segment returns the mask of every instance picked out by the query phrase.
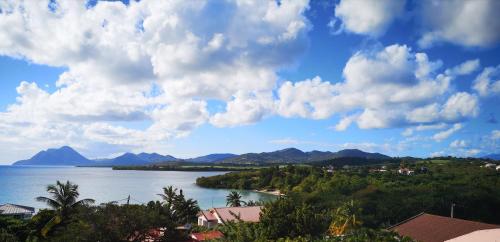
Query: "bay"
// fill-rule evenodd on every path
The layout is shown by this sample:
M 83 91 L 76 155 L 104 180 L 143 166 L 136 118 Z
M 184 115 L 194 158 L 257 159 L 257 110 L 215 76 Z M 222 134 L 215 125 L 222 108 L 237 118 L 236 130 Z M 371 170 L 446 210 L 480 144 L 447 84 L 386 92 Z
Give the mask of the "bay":
M 9 203 L 30 206 L 38 209 L 45 208 L 45 204 L 35 201 L 36 196 L 47 196 L 46 185 L 53 184 L 58 180 L 63 181 L 68 180 L 79 185 L 80 199 L 87 198 L 95 199 L 97 204 L 116 201 L 121 204 L 126 203 L 126 198 L 130 195 L 130 203 L 142 204 L 152 200 L 159 200 L 158 193 L 162 193 L 162 187 L 171 185 L 182 190 L 186 197 L 197 200 L 199 205 L 203 209 L 226 206 L 225 201 L 227 194 L 232 190 L 222 189 L 211 189 L 199 187 L 195 184 L 196 178 L 203 176 L 210 176 L 227 173 L 225 172 L 194 172 L 172 171 L 151 171 L 113 170 L 109 168 L 83 167 L 37 166 L 0 166 L 0 204 Z M 272 195 L 244 190 L 239 190 L 242 194 L 243 200 L 266 201 L 276 198 Z

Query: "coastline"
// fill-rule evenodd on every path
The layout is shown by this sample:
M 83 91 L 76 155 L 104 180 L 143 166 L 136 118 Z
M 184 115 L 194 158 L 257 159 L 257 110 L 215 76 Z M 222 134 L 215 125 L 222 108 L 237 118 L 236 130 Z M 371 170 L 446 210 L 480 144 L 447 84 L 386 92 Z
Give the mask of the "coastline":
M 271 190 L 265 189 L 259 190 L 255 189 L 253 190 L 252 191 L 260 193 L 263 193 L 276 196 L 280 196 L 285 195 L 283 192 L 282 194 L 280 190 Z

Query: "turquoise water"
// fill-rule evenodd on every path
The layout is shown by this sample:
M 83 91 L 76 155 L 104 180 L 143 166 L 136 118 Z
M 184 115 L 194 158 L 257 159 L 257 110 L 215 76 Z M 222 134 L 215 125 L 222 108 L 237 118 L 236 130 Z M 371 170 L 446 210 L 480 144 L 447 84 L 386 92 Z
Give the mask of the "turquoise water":
M 131 196 L 131 203 L 146 203 L 152 200 L 159 200 L 158 193 L 162 193 L 162 187 L 170 185 L 183 190 L 186 197 L 196 199 L 202 209 L 225 206 L 225 199 L 230 190 L 222 189 L 208 189 L 199 187 L 195 183 L 196 177 L 218 175 L 226 172 L 192 172 L 170 171 L 120 171 L 109 168 L 55 167 L 11 166 L 0 166 L 0 204 L 11 203 L 35 207 L 39 209 L 45 207 L 43 203 L 35 201 L 35 197 L 48 195 L 45 190 L 48 184 L 53 184 L 57 180 L 64 181 L 68 180 L 79 185 L 80 198 L 90 198 L 95 199 L 97 204 L 106 202 L 117 201 L 122 204 L 127 196 Z M 265 194 L 248 191 L 241 191 L 244 200 L 267 200 L 274 199 L 272 195 Z

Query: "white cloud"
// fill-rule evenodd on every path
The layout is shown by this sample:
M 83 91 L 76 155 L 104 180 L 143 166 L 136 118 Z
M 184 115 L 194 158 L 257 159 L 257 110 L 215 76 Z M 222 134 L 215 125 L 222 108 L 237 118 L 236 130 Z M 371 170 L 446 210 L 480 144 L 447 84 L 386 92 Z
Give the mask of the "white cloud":
M 484 97 L 493 95 L 500 94 L 500 65 L 494 67 L 486 67 L 476 78 L 473 83 L 472 88 L 477 91 L 480 95 Z
M 481 153 L 481 150 L 479 149 L 469 149 L 464 152 L 466 153 L 468 157 L 472 157 L 477 155 L 477 154 Z
M 282 138 L 284 139 L 280 139 L 270 140 L 269 143 L 281 145 L 292 145 L 299 144 L 300 142 L 300 141 L 295 139 L 289 138 Z
M 300 117 L 320 119 L 336 114 L 349 114 L 336 125 L 335 130 L 344 130 L 352 123 L 356 123 L 359 127 L 364 129 L 394 127 L 413 125 L 433 125 L 441 123 L 454 123 L 477 115 L 479 108 L 478 100 L 476 96 L 463 92 L 454 94 L 450 92 L 450 83 L 454 78 L 466 72 L 452 71 L 446 71 L 440 74 L 436 73 L 442 64 L 440 60 L 430 61 L 425 53 L 414 53 L 409 47 L 402 45 L 390 45 L 379 51 L 365 52 L 358 52 L 349 59 L 343 71 L 345 80 L 334 84 L 323 80 L 319 77 L 294 83 L 286 81 L 278 90 L 278 114 L 287 117 Z M 452 70 L 459 70 L 469 62 L 452 68 Z
M 439 142 L 446 139 L 459 130 L 463 128 L 463 125 L 460 123 L 456 123 L 458 124 L 454 124 L 451 128 L 441 132 L 436 133 L 433 137 L 434 140 Z
M 343 131 L 347 129 L 358 117 L 357 115 L 351 115 L 349 116 L 344 117 L 337 123 L 339 124 L 335 125 L 334 129 L 338 131 Z
M 464 140 L 453 140 L 455 141 L 451 142 L 449 146 L 452 148 L 464 148 L 468 146 L 467 142 Z
M 478 115 L 479 111 L 479 102 L 477 97 L 473 95 L 469 94 L 465 92 L 460 92 L 454 94 L 447 100 L 442 109 L 441 114 L 446 120 L 459 120 L 465 117 L 474 117 Z
M 288 117 L 292 117 L 296 116 L 306 118 L 322 119 L 331 116 L 334 112 L 334 104 L 331 99 L 335 88 L 331 83 L 322 81 L 320 77 L 317 77 L 294 83 L 287 81 L 278 90 L 279 102 L 277 109 L 282 116 Z
M 446 70 L 446 74 L 451 75 L 466 75 L 470 74 L 475 71 L 479 69 L 480 65 L 480 60 L 478 59 L 472 59 L 474 60 L 470 60 L 466 61 L 459 65 L 453 68 Z
M 0 55 L 26 59 L 31 62 L 44 65 L 63 67 L 67 69 L 56 82 L 57 91 L 48 92 L 38 87 L 36 83 L 23 82 L 18 86 L 19 99 L 0 115 L 0 127 L 8 127 L 9 131 L 0 132 L 2 140 L 11 142 L 3 147 L 27 143 L 31 136 L 33 143 L 48 133 L 65 145 L 95 147 L 95 142 L 147 148 L 164 142 L 173 137 L 185 136 L 194 128 L 209 121 L 218 126 L 231 126 L 256 122 L 273 110 L 272 92 L 276 85 L 278 70 L 294 64 L 308 46 L 307 34 L 310 25 L 304 14 L 308 7 L 308 0 L 274 2 L 228 1 L 217 3 L 206 1 L 131 1 L 128 6 L 120 2 L 100 1 L 89 9 L 83 1 L 59 1 L 54 12 L 49 9 L 46 1 L 0 2 L 0 29 L 5 30 L 0 32 Z M 226 111 L 210 116 L 206 107 L 209 100 L 226 101 Z M 151 125 L 143 129 L 134 129 L 116 125 L 114 121 L 146 121 Z M 223 13 L 212 11 L 214 3 Z M 44 142 L 41 149 L 54 145 Z M 15 137 L 27 134 L 25 141 Z M 14 155 L 12 159 L 25 158 Z
M 413 135 L 413 134 L 415 131 L 419 131 L 434 130 L 443 129 L 447 127 L 447 124 L 445 123 L 437 123 L 439 124 L 425 125 L 418 125 L 415 127 L 411 127 L 407 128 L 403 131 L 402 135 L 407 137 Z
M 443 151 L 435 151 L 437 152 L 432 152 L 430 155 L 430 157 L 437 157 L 444 156 L 447 154 Z
M 458 0 L 446 1 L 427 0 L 418 2 L 421 8 L 419 14 L 424 32 L 418 43 L 422 47 L 429 47 L 438 42 L 448 42 L 459 45 L 470 47 L 485 47 L 492 46 L 500 41 L 500 19 L 496 16 L 500 9 L 500 2 L 495 0 L 462 1 Z
M 493 130 L 491 133 L 491 138 L 494 140 L 496 140 L 500 139 L 500 130 Z
M 340 28 L 354 33 L 368 35 L 377 37 L 384 33 L 392 22 L 403 14 L 405 4 L 405 0 L 342 0 L 335 8 L 335 16 L 342 21 L 342 25 Z M 328 25 L 334 26 L 336 24 L 332 22 Z
M 234 126 L 248 124 L 252 124 L 263 119 L 266 115 L 270 115 L 274 109 L 274 103 L 272 97 L 269 93 L 250 93 L 238 92 L 233 99 L 227 103 L 226 112 L 222 113 L 218 113 L 211 117 L 210 122 L 214 125 L 218 127 Z

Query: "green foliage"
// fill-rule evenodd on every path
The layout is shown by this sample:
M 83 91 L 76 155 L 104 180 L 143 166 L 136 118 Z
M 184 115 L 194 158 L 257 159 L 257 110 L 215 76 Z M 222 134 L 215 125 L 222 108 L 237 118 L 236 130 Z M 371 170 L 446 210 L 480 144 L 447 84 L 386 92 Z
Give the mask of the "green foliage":
M 326 230 L 328 223 L 328 217 L 317 209 L 308 204 L 286 197 L 280 198 L 274 202 L 266 204 L 263 208 L 260 223 L 267 238 L 272 239 L 276 239 L 289 236 L 289 237 L 308 236 L 321 234 Z
M 394 170 L 386 172 L 370 172 L 370 166 L 346 169 L 336 168 L 333 174 L 320 167 L 279 166 L 253 171 L 232 173 L 216 176 L 198 178 L 197 184 L 204 187 L 238 189 L 241 184 L 245 184 L 250 189 L 278 189 L 289 196 L 298 198 L 307 204 L 311 204 L 322 210 L 330 210 L 338 207 L 346 201 L 353 199 L 357 200 L 361 209 L 360 220 L 364 221 L 364 226 L 372 228 L 383 228 L 401 221 L 421 212 L 426 212 L 439 215 L 449 216 L 451 203 L 456 203 L 455 216 L 459 218 L 500 224 L 500 217 L 495 215 L 500 214 L 500 173 L 490 169 L 480 168 L 480 161 L 454 158 L 448 162 L 435 164 L 431 160 L 422 162 L 409 159 L 403 159 L 407 167 L 416 171 L 415 175 L 407 176 L 397 174 L 396 170 L 398 166 L 388 165 L 388 169 Z M 427 167 L 420 172 L 421 167 Z
M 21 241 L 13 234 L 9 233 L 6 229 L 0 228 L 0 241 L 7 242 L 14 242 Z
M 345 169 L 337 167 L 333 173 L 319 166 L 278 166 L 211 177 L 198 178 L 197 184 L 205 187 L 239 189 L 277 189 L 286 194 L 272 202 L 264 203 L 260 223 L 248 223 L 239 221 L 229 222 L 216 228 L 226 235 L 221 241 L 266 241 L 297 242 L 312 241 L 323 242 L 346 241 L 412 241 L 382 229 L 422 212 L 448 216 L 451 204 L 455 203 L 455 217 L 496 224 L 500 223 L 500 173 L 492 169 L 480 168 L 480 161 L 440 158 L 449 162 L 428 160 L 418 161 L 403 158 L 396 164 L 387 165 L 388 172 L 377 172 L 373 170 L 376 166 L 353 167 Z M 176 229 L 177 226 L 195 222 L 199 208 L 196 201 L 185 198 L 183 192 L 172 187 L 165 187 L 160 195 L 161 201 L 152 201 L 145 205 L 131 205 L 103 204 L 99 206 L 85 206 L 77 201 L 78 188 L 67 182 L 66 184 L 59 183 L 50 189 L 51 197 L 39 199 L 52 206 L 52 210 L 40 210 L 29 222 L 0 216 L 0 241 L 143 241 L 154 228 L 167 228 L 162 241 L 181 241 L 186 238 L 186 234 Z M 240 193 L 234 192 L 228 195 L 228 204 L 233 206 L 256 205 L 254 201 L 242 202 Z M 401 161 L 404 166 L 417 171 L 411 177 L 395 173 Z M 51 227 L 45 238 L 41 233 L 58 215 L 62 221 Z M 192 231 L 207 231 L 204 227 L 195 226 Z
M 87 199 L 77 200 L 79 196 L 78 185 L 73 184 L 68 181 L 64 183 L 57 181 L 55 185 L 47 185 L 47 191 L 50 195 L 50 197 L 45 197 L 41 196 L 36 198 L 36 200 L 45 203 L 55 211 L 54 215 L 45 225 L 40 231 L 41 235 L 45 238 L 49 232 L 62 223 L 66 223 L 71 214 L 80 206 L 85 206 L 94 203 L 94 199 Z
M 238 207 L 242 206 L 243 203 L 241 194 L 236 191 L 232 191 L 231 193 L 227 195 L 226 200 L 226 205 L 232 207 Z

